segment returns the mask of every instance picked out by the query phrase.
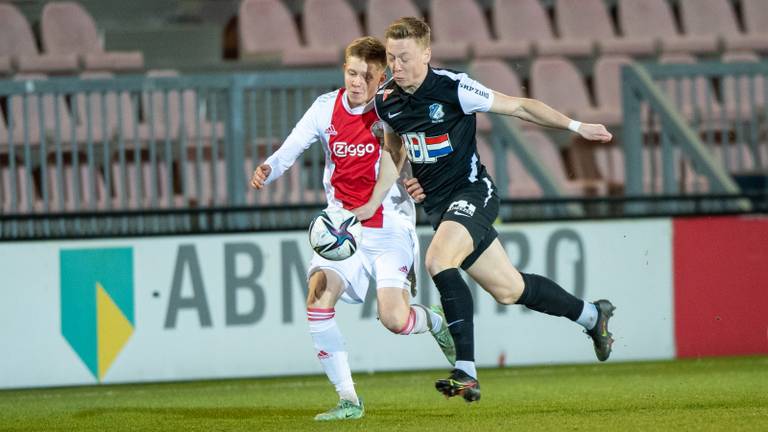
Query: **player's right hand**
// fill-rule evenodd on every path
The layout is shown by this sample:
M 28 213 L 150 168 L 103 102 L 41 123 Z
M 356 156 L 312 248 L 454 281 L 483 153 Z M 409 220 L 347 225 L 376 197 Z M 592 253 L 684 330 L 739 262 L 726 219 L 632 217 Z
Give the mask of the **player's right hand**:
M 412 198 L 416 203 L 421 203 L 426 197 L 423 189 L 418 181 L 418 179 L 414 177 L 407 179 L 404 182 L 406 190 Z
M 253 188 L 259 190 L 264 187 L 265 182 L 271 173 L 272 169 L 270 165 L 266 164 L 262 164 L 256 168 L 253 173 L 251 178 L 250 185 Z

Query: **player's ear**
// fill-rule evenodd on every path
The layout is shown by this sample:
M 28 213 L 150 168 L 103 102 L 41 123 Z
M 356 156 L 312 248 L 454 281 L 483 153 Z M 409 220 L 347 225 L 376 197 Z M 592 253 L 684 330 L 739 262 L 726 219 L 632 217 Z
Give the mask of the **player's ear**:
M 431 59 L 431 46 L 425 49 L 424 52 L 423 56 L 424 64 L 429 64 L 429 63 Z

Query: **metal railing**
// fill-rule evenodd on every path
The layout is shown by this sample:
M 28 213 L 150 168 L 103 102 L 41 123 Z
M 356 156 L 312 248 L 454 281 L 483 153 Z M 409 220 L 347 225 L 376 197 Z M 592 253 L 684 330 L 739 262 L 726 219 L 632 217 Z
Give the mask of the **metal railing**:
M 742 189 L 737 181 L 747 177 L 759 178 L 768 176 L 768 86 L 768 63 L 700 63 L 696 64 L 634 64 L 625 66 L 622 71 L 624 120 L 623 129 L 623 143 L 626 177 L 626 191 L 627 195 L 733 194 L 739 194 Z M 747 209 L 750 201 L 739 200 L 729 203 Z M 676 206 L 673 201 L 664 206 Z
M 257 162 L 273 152 L 317 95 L 339 87 L 343 76 L 336 69 L 325 71 L 288 71 L 246 74 L 191 76 L 137 76 L 41 79 L 37 77 L 0 82 L 0 147 L 0 216 L 42 216 L 25 219 L 13 217 L 0 227 L 0 239 L 22 236 L 55 236 L 90 225 L 91 229 L 127 234 L 134 232 L 157 232 L 222 226 L 221 216 L 209 217 L 210 213 L 180 215 L 151 212 L 167 209 L 202 209 L 228 206 L 292 204 L 324 201 L 322 189 L 322 149 L 315 146 L 297 163 L 306 169 L 292 170 L 292 175 L 260 195 L 247 190 L 247 177 Z M 86 213 L 125 214 L 122 218 L 106 218 L 95 225 L 92 218 L 69 217 L 52 220 L 49 216 Z M 240 216 L 241 226 L 252 225 Z

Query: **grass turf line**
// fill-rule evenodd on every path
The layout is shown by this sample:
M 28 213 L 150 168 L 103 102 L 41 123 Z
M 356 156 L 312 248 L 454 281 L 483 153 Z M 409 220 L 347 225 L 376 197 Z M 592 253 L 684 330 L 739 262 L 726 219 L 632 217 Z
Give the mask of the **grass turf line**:
M 715 431 L 768 430 L 768 357 L 743 357 L 661 362 L 592 364 L 586 365 L 525 367 L 480 370 L 482 401 L 468 405 L 459 398 L 446 400 L 433 389 L 433 382 L 448 371 L 424 371 L 399 373 L 355 374 L 359 394 L 365 399 L 366 415 L 362 420 L 319 424 L 311 418 L 335 404 L 337 397 L 324 376 L 131 385 L 115 385 L 52 389 L 0 391 L 0 431 L 102 431 L 126 430 L 161 431 L 269 430 L 292 431 L 358 430 L 373 431 L 441 431 L 468 430 L 473 432 L 518 430 L 597 431 L 711 430 Z

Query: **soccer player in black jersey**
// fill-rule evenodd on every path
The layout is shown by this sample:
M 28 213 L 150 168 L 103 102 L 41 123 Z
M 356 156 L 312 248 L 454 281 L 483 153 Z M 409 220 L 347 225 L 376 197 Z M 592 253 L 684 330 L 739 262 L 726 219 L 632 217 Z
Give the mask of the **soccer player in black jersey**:
M 606 327 L 615 307 L 607 299 L 589 303 L 575 297 L 551 280 L 538 275 L 519 272 L 511 263 L 492 225 L 497 216 L 499 204 L 496 188 L 476 154 L 476 112 L 490 112 L 518 117 L 544 126 L 572 130 L 586 139 L 607 142 L 613 138 L 602 124 L 580 124 L 537 100 L 511 97 L 489 89 L 464 74 L 430 67 L 430 28 L 421 18 L 405 17 L 393 22 L 385 32 L 388 63 L 393 76 L 376 94 L 375 106 L 379 116 L 385 123 L 385 143 L 397 164 L 406 154 L 411 162 L 415 179 L 410 185 L 412 196 L 421 199 L 430 222 L 436 232 L 426 254 L 425 265 L 440 293 L 441 300 L 457 352 L 455 368 L 448 378 L 436 381 L 436 389 L 449 397 L 459 395 L 470 402 L 481 398 L 474 361 L 473 299 L 457 268 L 462 268 L 501 304 L 523 304 L 533 310 L 556 316 L 563 316 L 582 325 L 592 339 L 597 357 L 601 362 L 609 358 L 613 337 Z

